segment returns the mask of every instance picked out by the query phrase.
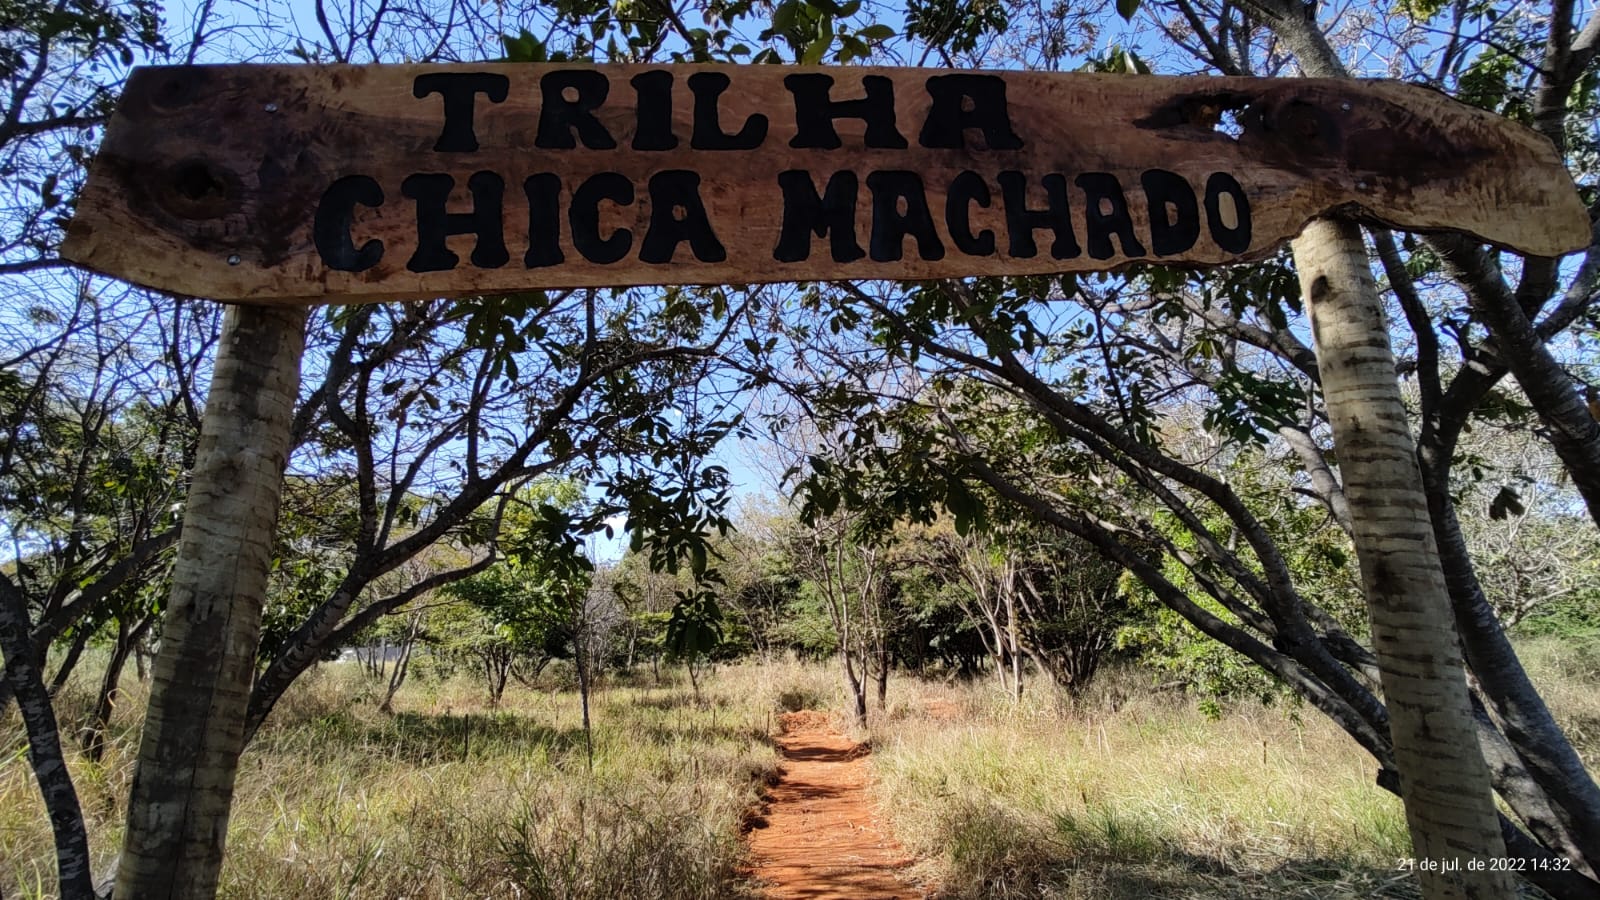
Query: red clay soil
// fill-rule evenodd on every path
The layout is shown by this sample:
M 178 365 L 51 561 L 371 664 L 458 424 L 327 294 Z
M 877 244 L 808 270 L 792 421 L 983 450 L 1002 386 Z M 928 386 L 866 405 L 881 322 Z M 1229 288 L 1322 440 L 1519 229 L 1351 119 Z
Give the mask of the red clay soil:
M 865 790 L 869 781 L 868 749 L 841 735 L 824 712 L 802 711 L 782 715 L 778 744 L 783 757 L 779 781 L 768 793 L 763 811 L 749 820 L 750 876 L 764 886 L 764 897 L 777 900 L 916 900 L 924 894 L 896 877 L 913 861 L 888 834 Z

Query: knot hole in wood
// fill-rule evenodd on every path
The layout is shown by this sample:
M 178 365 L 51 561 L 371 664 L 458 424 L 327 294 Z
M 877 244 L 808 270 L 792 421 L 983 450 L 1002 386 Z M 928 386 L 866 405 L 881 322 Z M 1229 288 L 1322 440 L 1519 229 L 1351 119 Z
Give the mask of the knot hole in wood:
M 169 212 L 181 218 L 190 219 L 211 219 L 225 214 L 236 209 L 240 185 L 237 176 L 205 159 L 189 158 L 174 164 L 157 194 Z

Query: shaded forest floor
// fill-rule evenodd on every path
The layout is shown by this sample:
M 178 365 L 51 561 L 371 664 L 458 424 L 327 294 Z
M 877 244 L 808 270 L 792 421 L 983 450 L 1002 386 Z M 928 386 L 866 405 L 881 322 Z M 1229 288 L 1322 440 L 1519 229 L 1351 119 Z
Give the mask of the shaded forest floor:
M 288 696 L 243 760 L 222 893 L 229 897 L 447 898 L 753 898 L 761 889 L 744 873 L 762 856 L 743 837 L 780 785 L 779 718 L 787 711 L 843 707 L 832 666 L 788 664 L 724 666 L 704 679 L 698 701 L 681 674 L 656 687 L 647 674 L 611 677 L 595 699 L 594 761 L 590 770 L 575 691 L 554 671 L 538 689 L 511 687 L 499 709 L 488 708 L 478 684 L 463 679 L 414 681 L 400 693 L 392 715 L 377 711 L 382 687 L 348 663 L 324 665 Z M 1310 710 L 1241 703 L 1210 719 L 1182 694 L 1151 692 L 1149 672 L 1110 672 L 1088 695 L 1070 701 L 1040 683 L 1014 704 L 987 684 L 953 685 L 897 677 L 866 729 L 840 728 L 838 762 L 852 762 L 888 851 L 885 865 L 919 893 L 948 898 L 1304 898 L 1415 897 L 1414 882 L 1395 866 L 1408 852 L 1399 802 L 1373 785 L 1374 767 L 1352 742 Z M 0 719 L 0 897 L 47 897 L 53 866 L 48 826 L 23 751 L 15 713 Z M 143 690 L 130 676 L 106 761 L 71 760 L 99 866 L 108 866 L 120 834 Z M 1527 652 L 1535 677 L 1593 767 L 1600 737 L 1600 663 L 1552 644 Z M 58 701 L 66 731 L 88 713 L 96 673 L 85 668 Z M 867 758 L 845 751 L 870 744 Z

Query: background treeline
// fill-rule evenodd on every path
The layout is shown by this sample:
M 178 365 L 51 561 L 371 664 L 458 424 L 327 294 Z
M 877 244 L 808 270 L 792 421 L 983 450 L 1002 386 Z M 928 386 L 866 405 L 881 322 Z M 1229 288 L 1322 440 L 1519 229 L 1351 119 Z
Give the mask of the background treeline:
M 575 682 L 608 671 L 662 678 L 663 667 L 685 667 L 686 675 L 721 662 L 798 659 L 835 664 L 858 718 L 885 707 L 890 672 L 947 680 L 988 681 L 1014 699 L 1036 678 L 1072 696 L 1086 690 L 1104 661 L 1136 664 L 1158 689 L 1188 692 L 1212 712 L 1240 699 L 1280 700 L 1292 695 L 1281 681 L 1250 665 L 1160 604 L 1147 588 L 1072 534 L 1011 519 L 958 529 L 952 515 L 878 530 L 869 516 L 838 513 L 806 522 L 797 509 L 767 495 L 749 495 L 735 512 L 731 531 L 708 542 L 713 577 L 698 583 L 711 607 L 710 633 L 697 645 L 673 629 L 674 612 L 698 586 L 691 571 L 654 571 L 642 553 L 573 570 L 570 582 L 528 563 L 505 561 L 415 601 L 356 637 L 345 651 L 396 690 L 412 670 L 436 677 L 469 672 L 482 679 L 489 703 L 497 703 L 508 682 L 529 685 L 556 660 Z M 1572 489 L 1530 477 L 1517 480 L 1519 514 L 1503 509 L 1509 489 L 1494 481 L 1464 491 L 1465 525 L 1475 544 L 1495 560 L 1488 596 L 1513 636 L 1559 638 L 1579 653 L 1600 652 L 1600 536 L 1570 514 Z M 1295 580 L 1357 640 L 1366 638 L 1358 575 L 1348 541 L 1321 508 L 1297 498 L 1286 461 L 1263 448 L 1231 456 L 1227 471 L 1276 538 L 1290 549 Z M 1498 452 L 1537 471 L 1558 472 L 1532 437 L 1498 437 Z M 581 491 L 570 482 L 545 482 L 529 492 L 582 505 Z M 1171 517 L 1151 511 L 1175 545 L 1191 553 L 1193 541 Z M 1176 553 L 1166 576 L 1197 591 Z

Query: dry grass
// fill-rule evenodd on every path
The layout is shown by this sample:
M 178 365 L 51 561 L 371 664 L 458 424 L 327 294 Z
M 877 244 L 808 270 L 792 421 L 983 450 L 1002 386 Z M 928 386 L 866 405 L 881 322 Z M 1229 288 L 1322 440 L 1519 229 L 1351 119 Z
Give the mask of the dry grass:
M 391 714 L 377 712 L 378 689 L 350 666 L 327 665 L 297 684 L 243 760 L 222 891 L 227 898 L 370 897 L 720 898 L 741 896 L 739 822 L 777 763 L 769 737 L 783 709 L 844 707 L 834 666 L 750 665 L 723 668 L 705 680 L 700 704 L 681 677 L 660 688 L 615 680 L 595 697 L 595 767 L 588 769 L 575 692 L 510 689 L 500 710 L 487 709 L 476 684 L 412 682 Z M 871 723 L 877 793 L 902 842 L 925 859 L 917 874 L 951 898 L 1414 897 L 1412 882 L 1393 869 L 1408 850 L 1399 803 L 1373 785 L 1374 767 L 1353 743 L 1315 714 L 1243 706 L 1212 722 L 1181 696 L 1152 693 L 1139 673 L 1121 672 L 1102 681 L 1091 696 L 1072 703 L 1041 687 L 1015 705 L 988 686 L 894 680 L 888 709 Z M 54 869 L 50 837 L 13 715 L 0 728 L 0 897 L 48 897 Z M 102 872 L 118 843 L 142 694 L 129 677 L 130 698 L 115 722 L 112 749 L 102 766 L 71 759 Z M 1600 661 L 1539 644 L 1528 649 L 1529 666 L 1590 760 L 1600 717 Z M 90 671 L 60 697 L 64 720 L 81 717 L 92 699 Z
M 131 782 L 137 729 L 146 701 L 146 687 L 130 676 L 122 682 L 122 703 L 116 711 L 108 737 L 109 746 L 103 762 L 98 765 L 76 754 L 73 724 L 87 720 L 94 698 L 103 661 L 86 658 L 55 700 L 70 768 L 90 832 L 97 873 L 110 864 L 122 834 L 123 805 Z M 30 898 L 53 896 L 55 880 L 54 846 L 45 810 L 27 760 L 24 728 L 14 707 L 0 718 L 0 896 Z
M 925 859 L 919 873 L 949 898 L 1349 898 L 1418 896 L 1412 879 L 1396 871 L 1396 860 L 1411 855 L 1401 804 L 1374 784 L 1376 767 L 1362 749 L 1315 711 L 1241 706 L 1212 721 L 1181 695 L 1151 693 L 1145 674 L 1109 672 L 1090 696 L 1073 702 L 1040 684 L 1018 705 L 985 684 L 963 688 L 904 681 L 886 716 L 872 727 L 878 792 L 902 842 Z M 1592 688 L 1545 672 L 1540 684 L 1552 684 L 1551 701 L 1571 724 L 1600 707 Z
M 376 711 L 377 688 L 348 665 L 326 665 L 299 683 L 242 760 L 221 894 L 226 897 L 374 897 L 721 898 L 738 896 L 739 820 L 777 761 L 768 735 L 782 694 L 815 680 L 806 670 L 772 667 L 711 678 L 697 704 L 685 679 L 662 687 L 612 685 L 594 698 L 594 766 L 589 771 L 576 694 L 509 689 L 501 709 L 487 710 L 477 686 L 460 681 L 408 685 L 391 716 Z M 47 897 L 54 867 L 48 827 L 24 758 L 19 751 L 0 764 L 0 897 Z M 70 760 L 88 815 L 99 871 L 108 867 L 122 828 L 116 798 L 125 796 L 132 767 L 132 736 L 123 731 L 103 767 Z M 8 752 L 20 748 L 20 727 L 12 720 L 1 737 Z M 70 693 L 62 697 L 65 719 L 88 704 Z M 130 704 L 120 729 L 134 723 L 141 704 Z
M 1533 682 L 1537 686 L 1585 764 L 1592 771 L 1600 770 L 1600 637 L 1590 637 L 1570 640 L 1547 638 L 1527 641 L 1518 645 L 1519 654 Z

